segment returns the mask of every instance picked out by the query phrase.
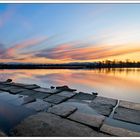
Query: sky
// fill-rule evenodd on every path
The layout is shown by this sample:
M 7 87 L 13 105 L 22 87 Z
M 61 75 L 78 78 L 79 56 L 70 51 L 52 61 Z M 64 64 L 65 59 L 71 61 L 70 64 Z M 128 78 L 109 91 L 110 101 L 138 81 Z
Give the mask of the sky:
M 128 59 L 132 61 L 140 61 L 140 4 L 94 4 L 49 4 L 2 4 L 1 2 L 0 7 L 0 62 L 10 62 L 33 63 L 56 63 L 79 62 L 91 62 L 109 60 L 120 60 L 124 61 Z

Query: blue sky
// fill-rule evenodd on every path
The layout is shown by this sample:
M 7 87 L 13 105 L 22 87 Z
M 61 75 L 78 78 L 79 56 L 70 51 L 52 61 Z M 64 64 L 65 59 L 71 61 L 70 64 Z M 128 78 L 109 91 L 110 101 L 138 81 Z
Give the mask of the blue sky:
M 76 61 L 91 61 L 101 59 L 109 59 L 113 57 L 112 59 L 120 58 L 124 56 L 124 60 L 129 57 L 135 60 L 139 59 L 138 54 L 139 56 L 139 51 L 140 25 L 140 4 L 0 4 L 0 44 L 5 50 L 4 52 L 6 57 L 1 53 L 0 60 L 3 61 L 18 61 L 23 60 L 29 58 L 34 57 L 37 61 L 43 60 L 43 62 Z M 106 46 L 105 49 L 110 51 L 109 55 L 101 56 L 109 52 L 105 52 L 101 55 L 102 51 L 98 54 L 100 55 L 96 54 L 96 49 L 102 48 L 104 51 L 103 45 Z M 80 55 L 84 52 L 86 48 L 91 51 L 89 53 L 90 57 L 88 59 L 88 53 L 82 57 L 75 58 L 74 55 Z M 8 56 L 10 47 L 14 49 L 15 56 Z M 32 44 L 25 43 L 31 40 L 35 40 L 39 38 L 39 41 Z M 129 52 L 122 53 L 114 52 L 115 51 L 124 51 L 127 45 Z M 59 50 L 61 45 L 67 45 L 70 47 L 63 47 L 63 49 Z M 121 50 L 114 50 L 115 47 L 121 48 Z M 94 52 L 97 57 L 92 57 L 92 53 L 94 56 Z M 136 50 L 132 50 L 132 44 L 135 49 Z M 68 52 L 65 57 L 64 52 Z M 113 49 L 113 52 L 112 56 L 110 55 Z M 20 45 L 23 47 L 15 47 Z M 25 47 L 21 44 L 26 44 Z M 64 55 L 64 58 L 59 56 Z M 49 57 L 51 53 L 53 56 Z M 131 51 L 134 53 L 132 55 Z

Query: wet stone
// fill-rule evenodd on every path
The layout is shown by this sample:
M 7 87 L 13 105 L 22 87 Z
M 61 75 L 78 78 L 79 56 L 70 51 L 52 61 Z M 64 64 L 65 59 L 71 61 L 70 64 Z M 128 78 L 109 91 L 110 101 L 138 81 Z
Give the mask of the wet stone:
M 30 96 L 32 97 L 40 99 L 43 99 L 50 96 L 50 94 L 42 92 L 37 92 L 32 95 Z
M 31 90 L 26 90 L 19 93 L 21 95 L 25 95 L 30 96 L 36 94 L 38 92 Z
M 70 98 L 74 96 L 75 94 L 76 96 L 76 92 L 67 91 L 63 91 L 59 93 L 56 95 L 64 96 Z
M 100 115 L 94 115 L 82 113 L 78 111 L 75 112 L 68 117 L 70 119 L 83 124 L 96 128 L 99 128 L 100 127 L 102 123 L 105 118 L 104 116 Z
M 80 92 L 76 94 L 73 98 L 73 99 L 84 100 L 92 100 L 97 96 L 94 95 L 82 92 Z
M 27 104 L 33 102 L 37 101 L 36 100 L 36 98 L 29 96 L 31 97 L 24 97 L 23 100 L 23 104 Z
M 68 97 L 56 95 L 51 95 L 53 96 L 49 96 L 49 97 L 44 99 L 44 101 L 49 102 L 54 104 L 58 104 L 68 99 Z
M 38 112 L 41 111 L 47 111 L 49 107 L 53 106 L 51 104 L 46 102 L 39 99 L 38 99 L 34 102 L 23 105 L 28 108 L 33 109 Z
M 11 87 L 11 89 L 10 87 L 8 91 L 13 94 L 16 94 L 20 92 L 25 91 L 25 89 L 17 87 Z
M 89 106 L 96 110 L 97 112 L 103 115 L 108 116 L 110 115 L 112 111 L 114 106 L 117 104 L 117 100 L 109 98 L 101 97 L 96 97 L 90 104 L 89 102 Z
M 17 126 L 15 128 L 13 131 L 14 136 L 35 136 L 56 137 L 92 137 L 107 136 L 92 129 L 84 125 L 71 121 L 67 119 L 62 118 L 56 115 L 44 112 L 45 113 L 39 113 L 35 115 L 31 116 L 27 118 Z
M 24 88 L 29 89 L 34 89 L 39 88 L 41 87 L 35 84 L 32 85 L 25 85 Z
M 114 136 L 129 137 L 136 137 L 140 136 L 140 129 L 139 125 L 134 124 L 121 121 L 108 118 L 106 119 L 105 120 L 100 130 L 101 131 L 105 133 L 107 133 Z
M 140 103 L 135 103 L 127 101 L 120 100 L 119 105 L 121 107 L 122 107 L 135 110 L 139 110 L 140 112 Z
M 48 112 L 58 115 L 64 117 L 66 117 L 73 113 L 73 112 L 77 110 L 77 108 L 73 106 L 64 104 L 62 103 L 63 104 L 56 105 L 51 108 L 49 108 Z
M 138 124 L 140 125 L 140 111 L 139 110 L 135 110 L 122 107 L 120 107 L 120 106 L 116 108 L 113 118 L 116 119 L 124 121 L 133 123 Z
M 37 91 L 51 94 L 55 94 L 60 92 L 60 90 L 56 89 L 43 88 L 38 88 L 33 90 Z

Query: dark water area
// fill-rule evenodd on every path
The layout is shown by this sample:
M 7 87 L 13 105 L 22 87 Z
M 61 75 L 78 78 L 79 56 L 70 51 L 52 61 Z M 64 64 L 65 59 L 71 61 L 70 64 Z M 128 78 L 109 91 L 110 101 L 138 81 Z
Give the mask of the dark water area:
M 15 98 L 15 95 L 12 95 L 8 93 L 4 92 L 1 91 L 0 94 L 0 130 L 1 130 L 7 134 L 8 135 L 10 135 L 11 132 L 9 131 L 21 121 L 22 121 L 22 120 L 30 115 L 35 114 L 36 112 L 30 109 L 28 109 L 22 106 L 13 105 L 12 102 Z
M 57 86 L 64 85 L 68 85 L 69 87 L 77 89 L 79 91 L 87 92 L 89 93 L 94 92 L 98 92 L 99 95 L 102 96 L 124 100 L 140 103 L 140 68 L 119 68 L 109 69 L 104 69 L 85 70 L 81 70 L 55 69 L 42 69 L 22 70 L 0 70 L 0 77 L 1 81 L 4 80 L 9 79 L 7 78 L 13 79 L 14 82 L 17 82 L 29 84 L 37 84 L 43 87 Z

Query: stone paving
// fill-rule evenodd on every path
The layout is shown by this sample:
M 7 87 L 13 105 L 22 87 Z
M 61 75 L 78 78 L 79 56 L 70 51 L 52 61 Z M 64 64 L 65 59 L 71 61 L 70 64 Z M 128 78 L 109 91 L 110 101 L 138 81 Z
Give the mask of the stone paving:
M 12 128 L 9 131 L 7 135 L 10 136 L 44 136 L 57 137 L 61 136 L 68 137 L 109 137 L 113 136 L 126 137 L 140 137 L 140 103 L 134 103 L 126 101 L 119 101 L 116 99 L 98 96 L 97 94 L 89 94 L 82 92 L 77 93 L 75 89 L 70 89 L 69 87 L 65 86 L 53 88 L 43 88 L 35 84 L 31 85 L 24 84 L 20 83 L 8 82 L 0 82 L 0 99 L 4 101 L 9 104 L 13 105 L 18 108 L 19 113 L 19 107 L 23 107 L 35 112 L 34 115 L 30 115 L 26 117 Z M 0 136 L 6 136 L 3 131 L 0 127 Z

